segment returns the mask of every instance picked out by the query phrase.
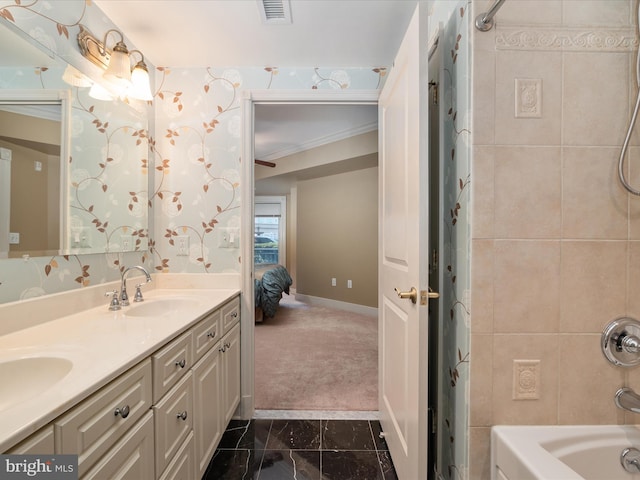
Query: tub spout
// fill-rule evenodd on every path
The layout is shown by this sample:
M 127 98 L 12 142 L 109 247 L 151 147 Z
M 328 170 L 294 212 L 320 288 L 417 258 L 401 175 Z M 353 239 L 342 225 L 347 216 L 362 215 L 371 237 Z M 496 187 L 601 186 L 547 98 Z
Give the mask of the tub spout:
M 627 387 L 624 387 L 619 389 L 616 393 L 615 398 L 615 403 L 617 407 L 634 413 L 640 413 L 640 395 L 636 394 L 632 389 Z

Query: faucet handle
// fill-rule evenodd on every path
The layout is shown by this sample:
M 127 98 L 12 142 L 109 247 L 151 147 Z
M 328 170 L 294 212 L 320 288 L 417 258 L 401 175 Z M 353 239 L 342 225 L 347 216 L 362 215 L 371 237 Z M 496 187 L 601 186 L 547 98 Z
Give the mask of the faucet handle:
M 113 292 L 106 292 L 105 295 L 107 297 L 111 296 L 111 300 L 109 306 L 109 310 L 112 311 L 116 311 L 121 309 L 121 305 L 119 299 L 118 291 L 116 290 L 111 291 Z
M 133 302 L 140 302 L 144 301 L 143 294 L 142 296 L 141 287 L 144 285 L 142 284 L 137 284 L 136 287 L 136 289 Z

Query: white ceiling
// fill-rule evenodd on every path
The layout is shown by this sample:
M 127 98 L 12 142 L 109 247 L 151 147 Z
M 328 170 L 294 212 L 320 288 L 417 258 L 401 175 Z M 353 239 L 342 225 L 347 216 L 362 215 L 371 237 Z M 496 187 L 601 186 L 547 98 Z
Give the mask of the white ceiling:
M 417 0 L 291 0 L 292 24 L 262 24 L 258 0 L 93 0 L 124 33 L 131 42 L 156 66 L 232 66 L 323 67 L 390 66 L 415 8 Z
M 255 108 L 255 155 L 257 159 L 271 161 L 332 142 L 377 129 L 377 106 L 373 105 L 364 106 L 340 105 L 268 105 L 258 104 Z

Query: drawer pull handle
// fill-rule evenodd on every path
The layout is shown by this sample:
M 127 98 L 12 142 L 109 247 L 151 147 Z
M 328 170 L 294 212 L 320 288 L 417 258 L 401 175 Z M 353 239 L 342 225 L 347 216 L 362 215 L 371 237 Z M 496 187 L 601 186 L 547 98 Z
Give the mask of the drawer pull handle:
M 186 364 L 186 363 L 185 359 L 181 359 L 183 360 L 177 361 L 176 360 L 175 365 L 181 367 L 179 368 L 184 368 Z
M 226 350 L 227 349 L 231 347 L 231 344 L 229 343 L 225 343 Z
M 128 417 L 128 416 L 130 412 L 130 407 L 127 405 L 121 408 L 116 408 L 115 412 L 114 410 L 114 415 L 116 416 L 120 415 L 123 419 Z
M 216 333 L 217 332 L 210 332 L 207 334 L 207 338 L 208 337 L 213 339 L 215 337 Z
M 220 352 L 225 353 L 226 349 L 226 345 L 224 345 L 220 347 L 219 350 Z
M 177 418 L 182 420 L 185 421 L 186 421 L 188 414 L 187 416 L 187 411 L 183 411 L 183 412 L 177 414 Z
M 231 312 L 231 317 L 233 318 L 237 318 L 238 314 L 238 312 L 233 312 L 232 314 Z

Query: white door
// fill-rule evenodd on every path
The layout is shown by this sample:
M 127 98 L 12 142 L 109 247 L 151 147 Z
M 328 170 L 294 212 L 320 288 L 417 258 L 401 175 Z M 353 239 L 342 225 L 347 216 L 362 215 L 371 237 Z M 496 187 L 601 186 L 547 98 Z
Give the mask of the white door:
M 425 7 L 419 3 L 379 99 L 380 222 L 379 255 L 379 401 L 380 419 L 391 456 L 400 480 L 419 480 L 427 478 L 427 449 L 428 309 L 428 202 L 428 117 L 426 65 L 427 55 L 420 48 L 427 36 Z M 425 77 L 423 82 L 420 75 L 424 72 Z

